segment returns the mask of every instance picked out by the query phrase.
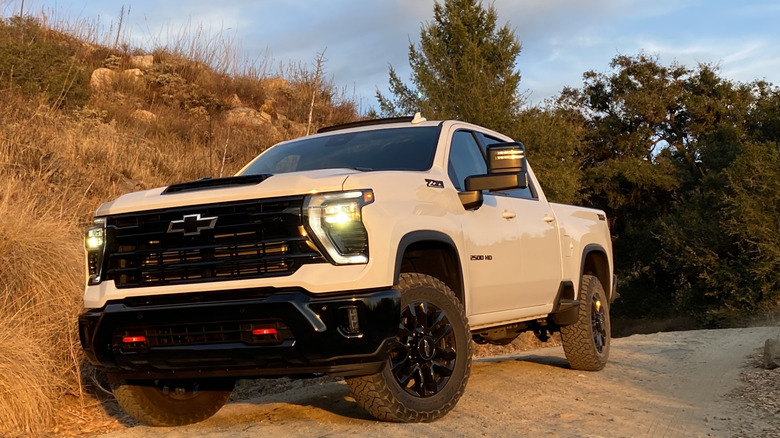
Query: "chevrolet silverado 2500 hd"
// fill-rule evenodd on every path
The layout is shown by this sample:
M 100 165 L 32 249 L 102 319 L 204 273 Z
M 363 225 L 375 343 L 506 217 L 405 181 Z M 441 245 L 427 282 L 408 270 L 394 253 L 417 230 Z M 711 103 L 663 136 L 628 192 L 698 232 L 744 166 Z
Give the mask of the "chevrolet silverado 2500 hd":
M 574 369 L 600 370 L 607 361 L 610 343 L 609 306 L 615 294 L 611 242 L 604 211 L 549 203 L 525 158 L 524 146 L 497 132 L 459 121 L 427 121 L 418 115 L 413 118 L 388 119 L 337 126 L 269 148 L 233 177 L 199 180 L 125 195 L 99 207 L 85 240 L 87 275 L 83 312 L 79 318 L 80 339 L 88 359 L 108 376 L 120 405 L 133 416 L 149 425 L 180 425 L 207 419 L 224 405 L 237 378 L 327 374 L 344 376 L 357 403 L 378 419 L 403 422 L 436 420 L 451 410 L 464 392 L 471 368 L 471 342 L 505 344 L 524 331 L 533 331 L 541 340 L 560 330 L 567 359 Z

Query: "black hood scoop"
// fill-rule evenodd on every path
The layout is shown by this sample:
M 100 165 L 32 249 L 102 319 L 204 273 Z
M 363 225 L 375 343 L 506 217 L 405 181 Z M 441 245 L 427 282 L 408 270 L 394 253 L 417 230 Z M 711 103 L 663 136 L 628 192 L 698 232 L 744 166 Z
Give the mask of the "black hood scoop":
M 271 174 L 258 174 L 256 175 L 250 175 L 219 178 L 204 178 L 189 182 L 174 184 L 167 187 L 161 194 L 167 194 L 178 193 L 219 188 L 233 187 L 258 184 L 272 176 Z

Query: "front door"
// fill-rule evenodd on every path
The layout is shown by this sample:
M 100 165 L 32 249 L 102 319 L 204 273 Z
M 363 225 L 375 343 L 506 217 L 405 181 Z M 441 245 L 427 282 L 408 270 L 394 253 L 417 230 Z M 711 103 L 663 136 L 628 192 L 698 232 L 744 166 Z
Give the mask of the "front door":
M 462 222 L 465 249 L 468 253 L 464 255 L 467 286 L 470 291 L 469 315 L 485 314 L 516 309 L 523 305 L 523 301 L 517 290 L 518 276 L 518 263 L 521 257 L 521 250 L 516 217 L 517 213 L 512 206 L 516 199 L 492 194 L 485 192 L 483 205 L 476 210 L 464 211 Z M 464 181 L 467 176 L 485 174 L 487 170 L 486 161 L 473 132 L 465 130 L 457 130 L 453 135 L 451 142 L 448 166 L 450 180 L 458 191 L 464 191 Z

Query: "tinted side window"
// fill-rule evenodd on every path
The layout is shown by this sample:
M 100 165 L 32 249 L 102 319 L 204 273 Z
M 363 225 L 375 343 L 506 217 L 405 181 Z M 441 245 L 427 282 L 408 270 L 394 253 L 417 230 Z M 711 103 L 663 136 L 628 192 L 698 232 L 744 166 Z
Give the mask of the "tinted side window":
M 448 164 L 448 172 L 450 179 L 455 187 L 458 191 L 462 191 L 466 188 L 464 182 L 466 177 L 474 175 L 482 175 L 487 173 L 487 165 L 478 143 L 471 132 L 467 131 L 456 131 L 452 139 Z
M 504 141 L 484 134 L 479 132 L 474 132 L 479 141 L 482 150 L 485 157 L 487 153 L 486 147 L 491 144 L 504 142 Z
M 531 181 L 529 177 L 528 185 L 529 184 L 527 188 L 521 189 L 517 189 L 500 192 L 500 193 L 511 197 L 525 199 L 538 199 L 538 197 L 535 193 L 534 189 L 533 189 Z

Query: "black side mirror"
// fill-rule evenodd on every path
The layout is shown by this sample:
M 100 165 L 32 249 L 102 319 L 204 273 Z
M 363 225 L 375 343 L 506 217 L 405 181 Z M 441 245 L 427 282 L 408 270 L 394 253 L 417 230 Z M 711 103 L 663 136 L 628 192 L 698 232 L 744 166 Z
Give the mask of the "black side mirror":
M 465 191 L 476 191 L 489 190 L 496 191 L 527 188 L 528 184 L 527 179 L 527 166 L 524 145 L 518 142 L 508 142 L 489 145 L 487 149 L 488 155 L 488 174 L 468 176 L 465 180 Z
M 501 173 L 527 173 L 527 165 L 525 157 L 525 149 L 523 144 L 519 142 L 505 142 L 488 145 L 487 149 L 488 159 L 488 174 Z
M 472 190 L 474 191 L 466 191 L 458 193 L 459 199 L 462 204 L 466 210 L 477 209 L 483 205 L 483 200 L 482 191 Z

